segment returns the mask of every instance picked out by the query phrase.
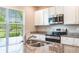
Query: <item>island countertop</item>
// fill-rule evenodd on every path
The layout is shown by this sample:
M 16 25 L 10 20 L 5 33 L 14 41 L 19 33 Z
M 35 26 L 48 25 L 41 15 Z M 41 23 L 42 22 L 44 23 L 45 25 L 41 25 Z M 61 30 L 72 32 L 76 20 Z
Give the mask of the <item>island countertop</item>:
M 34 31 L 29 33 L 33 34 L 46 34 L 48 32 L 44 31 Z

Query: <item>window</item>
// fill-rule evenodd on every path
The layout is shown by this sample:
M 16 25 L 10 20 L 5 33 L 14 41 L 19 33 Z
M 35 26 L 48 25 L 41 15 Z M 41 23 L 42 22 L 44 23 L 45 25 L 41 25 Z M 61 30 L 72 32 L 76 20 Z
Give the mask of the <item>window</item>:
M 22 11 L 15 10 L 11 9 L 1 8 L 0 6 L 0 52 L 21 52 L 19 50 L 23 49 L 22 48 L 22 43 L 20 43 L 23 39 L 23 16 Z M 7 14 L 6 15 L 6 13 L 7 13 Z M 6 18 L 7 18 L 7 19 L 6 20 Z
M 10 27 L 10 37 L 19 36 L 21 36 L 23 33 L 22 34 L 23 30 L 22 31 L 23 27 L 23 21 L 22 12 L 21 11 L 11 10 L 10 8 L 9 13 L 9 17 L 10 21 L 9 19 Z

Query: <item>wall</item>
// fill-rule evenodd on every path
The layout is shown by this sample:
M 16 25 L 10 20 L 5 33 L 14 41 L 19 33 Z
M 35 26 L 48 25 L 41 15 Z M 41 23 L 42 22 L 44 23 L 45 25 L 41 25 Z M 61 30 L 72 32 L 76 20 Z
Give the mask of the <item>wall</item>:
M 67 28 L 69 33 L 79 33 L 79 25 L 51 25 L 49 26 L 40 26 L 36 27 L 37 31 L 49 31 L 53 30 L 57 28 L 62 28 L 63 29 Z
M 37 9 L 35 10 L 39 10 L 51 7 L 52 6 L 35 6 L 33 7 Z
M 34 22 L 34 16 L 35 18 L 34 14 L 35 8 L 30 6 L 31 7 L 27 6 L 26 6 L 24 10 L 25 10 L 25 32 L 28 38 L 30 32 L 35 31 Z

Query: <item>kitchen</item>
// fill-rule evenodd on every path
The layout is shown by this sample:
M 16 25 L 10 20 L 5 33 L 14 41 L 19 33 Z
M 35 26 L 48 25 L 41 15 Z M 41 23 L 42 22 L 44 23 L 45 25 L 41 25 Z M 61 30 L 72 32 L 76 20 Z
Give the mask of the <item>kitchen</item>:
M 21 41 L 23 44 L 23 53 L 79 53 L 79 7 L 77 6 L 15 6 L 17 7 L 13 6 L 15 7 L 7 7 L 9 10 L 9 8 L 11 9 L 15 9 L 15 10 L 17 9 L 21 11 L 23 11 L 24 15 L 23 13 L 24 16 L 23 17 L 23 24 L 22 28 L 23 32 L 23 40 Z M 9 38 L 7 35 L 6 36 Z M 4 6 L 3 8 L 5 8 Z M 8 32 L 7 34 L 9 34 Z M 18 49 L 18 46 L 17 47 Z
M 37 11 L 35 11 L 35 20 L 34 22 L 36 23 L 34 23 L 36 31 L 32 31 L 28 34 L 32 33 L 31 34 L 30 36 L 32 36 L 31 40 L 35 40 L 38 41 L 37 44 L 39 47 L 35 48 L 37 47 L 33 45 L 34 46 L 29 46 L 27 43 L 27 52 L 31 51 L 29 52 L 34 53 L 34 52 L 39 53 L 78 53 L 79 51 L 79 40 L 78 42 L 79 38 L 79 32 L 78 34 L 79 28 L 79 24 L 78 26 L 79 22 L 79 16 L 78 18 L 79 12 L 79 7 L 73 6 L 68 7 L 70 6 L 51 6 L 53 7 L 49 6 L 51 7 L 38 7 Z M 43 44 L 46 46 L 42 46 L 41 48 L 41 46 L 42 42 L 41 44 L 40 41 L 45 42 L 46 42 L 46 44 Z M 48 41 L 49 44 L 47 44 Z

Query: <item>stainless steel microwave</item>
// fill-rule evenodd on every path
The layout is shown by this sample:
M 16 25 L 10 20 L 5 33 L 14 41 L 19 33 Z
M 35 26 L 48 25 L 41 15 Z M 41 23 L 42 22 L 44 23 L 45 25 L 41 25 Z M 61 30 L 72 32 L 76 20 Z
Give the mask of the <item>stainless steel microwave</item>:
M 53 17 L 50 17 L 49 20 L 49 24 L 63 24 L 64 22 L 64 14 L 59 14 Z

